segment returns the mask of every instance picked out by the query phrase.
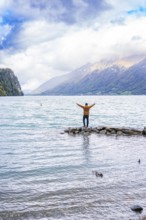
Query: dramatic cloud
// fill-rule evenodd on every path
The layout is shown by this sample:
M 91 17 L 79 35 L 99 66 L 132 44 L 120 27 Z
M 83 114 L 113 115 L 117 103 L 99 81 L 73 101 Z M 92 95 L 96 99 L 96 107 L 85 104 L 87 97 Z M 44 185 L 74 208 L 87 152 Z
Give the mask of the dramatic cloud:
M 131 0 L 127 1 L 111 0 L 107 1 L 97 0 L 40 0 L 1 0 L 0 5 L 0 65 L 2 67 L 8 67 L 12 68 L 19 79 L 24 90 L 29 90 L 34 89 L 46 80 L 55 76 L 65 74 L 89 62 L 99 62 L 113 60 L 118 62 L 122 61 L 127 65 L 140 60 L 146 56 L 145 48 L 146 42 L 146 33 L 145 29 L 146 23 L 146 6 L 143 0 L 135 1 Z

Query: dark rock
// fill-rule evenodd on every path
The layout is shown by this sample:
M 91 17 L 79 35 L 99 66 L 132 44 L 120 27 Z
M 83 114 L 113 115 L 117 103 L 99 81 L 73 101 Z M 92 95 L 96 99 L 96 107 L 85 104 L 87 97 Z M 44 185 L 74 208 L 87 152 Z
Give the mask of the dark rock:
M 104 126 L 100 126 L 96 128 L 100 131 L 106 129 L 106 127 Z
M 142 207 L 138 205 L 135 205 L 131 207 L 131 210 L 137 212 L 141 213 L 143 210 L 143 208 Z
M 124 128 L 123 127 L 122 132 L 128 135 L 137 135 L 142 134 L 142 131 L 136 129 L 130 128 Z
M 79 132 L 83 131 L 82 130 L 82 128 L 79 128 Z
M 142 134 L 145 135 L 146 135 L 146 127 L 144 127 Z
M 102 130 L 101 129 L 100 134 L 106 134 L 106 130 L 104 130 L 106 129 Z
M 106 129 L 107 132 L 111 133 L 112 132 L 112 128 L 108 127 Z

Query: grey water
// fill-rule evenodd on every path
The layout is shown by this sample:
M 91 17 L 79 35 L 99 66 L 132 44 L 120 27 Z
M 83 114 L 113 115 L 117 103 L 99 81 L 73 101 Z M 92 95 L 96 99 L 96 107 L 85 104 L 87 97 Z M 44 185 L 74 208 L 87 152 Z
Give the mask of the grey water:
M 108 136 L 91 134 L 90 136 L 82 135 L 72 136 L 62 132 L 69 127 L 77 127 L 82 126 L 82 109 L 77 106 L 76 103 L 84 104 L 86 101 L 90 104 L 97 103 L 90 111 L 90 126 L 95 127 L 100 125 L 113 126 L 124 126 L 142 129 L 146 124 L 146 96 L 100 96 L 56 97 L 50 96 L 40 97 L 23 96 L 25 97 L 1 97 L 0 100 L 0 220 L 52 220 L 56 219 L 69 220 L 89 219 L 108 220 L 137 220 L 146 214 L 146 137 L 140 136 Z M 140 215 L 135 213 L 129 208 L 134 205 L 139 205 L 143 207 L 143 211 Z M 103 173 L 103 178 L 97 177 L 92 173 L 96 170 Z M 138 162 L 139 158 L 141 161 L 140 165 Z

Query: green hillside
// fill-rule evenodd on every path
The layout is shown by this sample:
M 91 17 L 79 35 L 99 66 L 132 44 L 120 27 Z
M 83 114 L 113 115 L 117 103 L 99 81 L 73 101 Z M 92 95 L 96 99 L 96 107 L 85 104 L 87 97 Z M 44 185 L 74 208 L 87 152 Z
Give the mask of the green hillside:
M 17 78 L 14 74 L 12 70 L 7 68 L 6 69 L 2 68 L 4 69 L 0 69 L 0 96 L 22 96 L 23 94 L 22 89 L 21 91 L 21 87 Z

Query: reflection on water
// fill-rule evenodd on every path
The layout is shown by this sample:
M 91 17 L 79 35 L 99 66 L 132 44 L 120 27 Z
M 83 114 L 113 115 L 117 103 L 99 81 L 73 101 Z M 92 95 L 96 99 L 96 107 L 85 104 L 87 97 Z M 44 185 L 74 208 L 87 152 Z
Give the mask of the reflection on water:
M 88 164 L 90 163 L 90 141 L 89 143 L 90 139 L 88 135 L 84 135 L 82 136 L 83 142 L 82 141 L 83 145 L 83 151 L 85 159 L 85 163 Z

